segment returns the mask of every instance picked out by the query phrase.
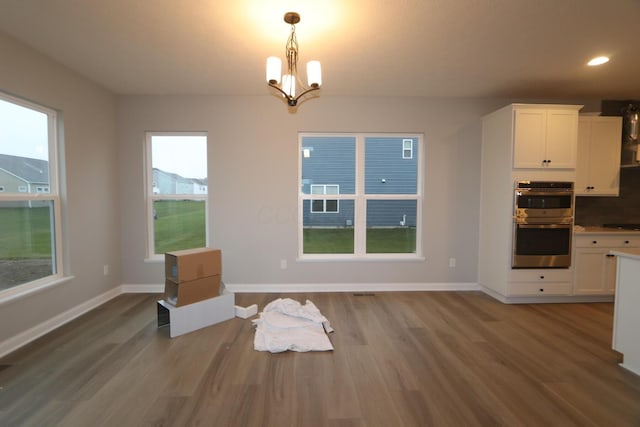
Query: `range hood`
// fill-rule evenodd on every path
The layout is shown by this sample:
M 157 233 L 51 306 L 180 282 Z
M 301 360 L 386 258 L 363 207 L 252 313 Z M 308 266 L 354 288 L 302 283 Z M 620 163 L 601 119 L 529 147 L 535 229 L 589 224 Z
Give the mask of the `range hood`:
M 640 167 L 640 154 L 639 145 L 640 141 L 639 134 L 640 101 L 636 100 L 602 100 L 602 116 L 621 116 L 623 119 L 623 126 L 621 138 L 622 149 L 621 152 L 621 167 Z

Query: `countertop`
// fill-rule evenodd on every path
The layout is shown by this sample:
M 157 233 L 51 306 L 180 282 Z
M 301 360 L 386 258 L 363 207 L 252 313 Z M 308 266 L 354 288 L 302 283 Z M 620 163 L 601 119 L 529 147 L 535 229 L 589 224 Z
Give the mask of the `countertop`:
M 576 225 L 574 228 L 574 235 L 591 234 L 629 234 L 640 235 L 640 230 L 629 230 L 596 226 L 585 226 Z
M 631 248 L 627 249 L 616 249 L 609 252 L 612 254 L 618 256 L 636 260 L 640 261 L 640 248 Z

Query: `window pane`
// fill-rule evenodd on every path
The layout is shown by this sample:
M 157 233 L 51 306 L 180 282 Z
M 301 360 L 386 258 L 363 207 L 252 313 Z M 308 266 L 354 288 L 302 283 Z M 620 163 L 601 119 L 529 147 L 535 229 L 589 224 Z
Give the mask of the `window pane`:
M 325 203 L 326 209 L 325 207 L 326 212 L 334 212 L 334 213 L 338 212 L 338 201 L 336 200 L 326 200 Z
M 155 253 L 160 254 L 171 251 L 202 247 L 206 246 L 205 213 L 205 201 L 181 200 L 159 200 L 153 202 L 154 220 L 154 231 Z
M 154 255 L 160 255 L 169 251 L 197 248 L 206 246 L 206 221 L 208 185 L 207 172 L 207 135 L 191 133 L 171 134 L 152 134 L 148 135 L 151 170 L 147 172 L 150 180 L 148 187 L 150 205 L 150 231 L 153 241 L 149 243 L 149 252 Z M 174 196 L 180 196 L 179 200 Z
M 327 185 L 332 186 L 321 191 L 337 191 L 336 182 L 339 186 L 341 194 L 355 194 L 355 137 L 345 136 L 319 136 L 317 137 L 303 137 L 301 153 L 301 193 L 306 194 L 319 194 L 313 185 Z
M 324 212 L 324 201 L 322 200 L 312 200 L 311 203 L 312 208 L 312 212 Z
M 418 160 L 416 155 L 409 159 L 405 158 L 401 155 L 405 146 L 404 140 L 408 138 L 396 137 L 366 137 L 365 142 L 365 194 L 417 194 L 417 180 Z M 417 140 L 413 139 L 412 145 L 416 146 Z
M 303 200 L 303 253 L 308 254 L 352 254 L 354 250 L 354 233 L 353 229 L 354 211 L 354 200 L 342 200 L 340 203 L 340 213 L 314 213 L 310 212 L 310 200 Z
M 179 135 L 153 135 L 152 142 L 153 194 L 207 194 L 207 136 Z
M 53 201 L 22 201 L 0 202 L 0 290 L 6 289 L 55 274 L 54 250 L 55 244 L 53 220 Z
M 367 206 L 366 253 L 416 253 L 416 220 L 417 204 L 416 200 L 368 200 Z
M 0 99 L 0 153 L 0 170 L 7 172 L 0 174 L 0 185 L 5 193 L 49 193 L 49 140 L 48 115 L 44 113 L 15 104 Z

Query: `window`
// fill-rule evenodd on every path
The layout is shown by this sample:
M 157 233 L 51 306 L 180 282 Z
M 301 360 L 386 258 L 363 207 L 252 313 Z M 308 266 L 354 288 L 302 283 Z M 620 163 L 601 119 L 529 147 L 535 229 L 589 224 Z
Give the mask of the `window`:
M 403 139 L 402 144 L 403 144 L 402 149 L 402 153 L 403 159 L 412 159 L 413 157 L 413 140 L 411 139 Z
M 300 134 L 299 215 L 299 257 L 341 258 L 412 257 L 421 256 L 420 228 L 421 224 L 422 189 L 422 168 L 418 158 L 418 148 L 422 143 L 422 135 L 344 134 L 315 134 L 306 133 Z
M 311 213 L 339 213 L 338 205 L 338 201 L 334 199 L 317 199 L 312 201 L 311 206 Z M 339 185 L 325 185 L 311 184 L 311 194 L 322 194 L 326 195 L 339 194 Z
M 0 296 L 38 287 L 62 276 L 62 228 L 58 172 L 57 115 L 55 111 L 21 99 L 0 93 L 0 215 Z
M 166 252 L 207 246 L 207 198 L 208 191 L 207 168 L 207 134 L 200 132 L 174 132 L 170 133 L 148 132 L 146 136 L 146 181 L 148 237 L 148 258 L 159 258 Z

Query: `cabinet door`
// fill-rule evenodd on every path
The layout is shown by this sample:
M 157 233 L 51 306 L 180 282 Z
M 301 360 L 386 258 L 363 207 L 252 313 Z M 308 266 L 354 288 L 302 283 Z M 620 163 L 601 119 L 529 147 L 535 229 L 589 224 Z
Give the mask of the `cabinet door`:
M 560 110 L 548 110 L 546 122 L 546 159 L 548 168 L 568 168 L 572 169 L 576 167 L 577 143 L 578 115 L 578 111 Z
M 621 145 L 621 118 L 615 117 L 592 117 L 589 157 L 589 179 L 591 190 L 589 191 L 590 195 L 594 195 L 601 196 L 606 195 L 617 196 L 619 192 L 620 157 Z
M 542 109 L 526 109 L 520 110 L 516 109 L 514 113 L 514 149 L 513 168 L 540 168 L 544 166 L 543 160 L 546 160 L 545 153 L 546 125 L 546 110 Z
M 591 125 L 592 121 L 590 117 L 580 117 L 578 127 L 578 136 L 577 155 L 576 170 L 575 193 L 577 195 L 589 195 L 591 185 L 589 177 L 590 177 L 590 158 L 591 154 L 590 150 L 591 140 Z
M 597 249 L 576 249 L 575 263 L 574 294 L 578 295 L 591 294 L 605 294 L 604 284 L 605 264 L 607 259 L 606 254 L 609 250 Z

